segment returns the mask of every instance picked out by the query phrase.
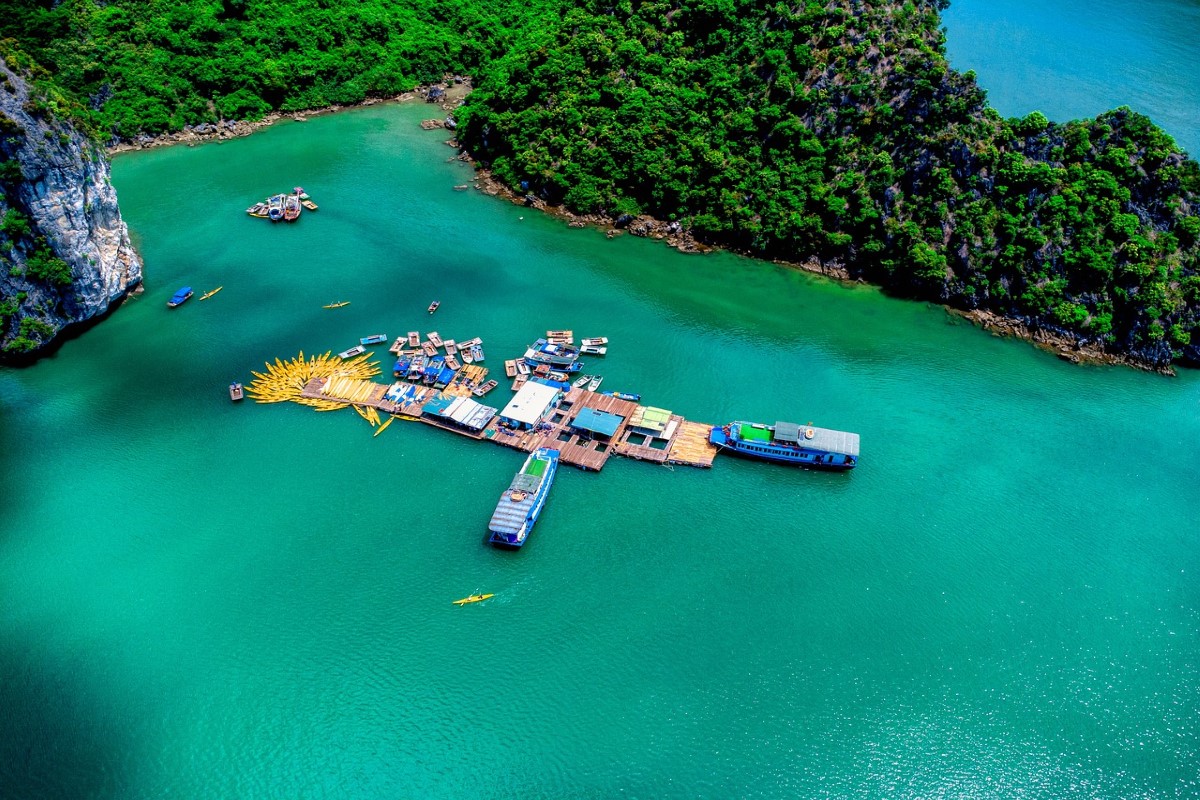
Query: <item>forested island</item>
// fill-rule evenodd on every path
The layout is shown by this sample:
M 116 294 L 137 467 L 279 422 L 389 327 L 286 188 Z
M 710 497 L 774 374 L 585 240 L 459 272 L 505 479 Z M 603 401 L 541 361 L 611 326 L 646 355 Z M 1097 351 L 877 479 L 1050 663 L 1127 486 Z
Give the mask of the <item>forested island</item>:
M 1124 107 L 1084 122 L 1052 123 L 1039 113 L 1006 121 L 989 107 L 973 76 L 948 67 L 939 17 L 946 0 L 831 0 L 826 3 L 700 0 L 459 3 L 314 0 L 283 5 L 265 0 L 206 0 L 194 3 L 15 0 L 0 24 L 4 59 L 21 70 L 37 91 L 25 110 L 39 118 L 63 118 L 103 143 L 192 126 L 386 97 L 456 74 L 470 74 L 476 88 L 456 114 L 458 142 L 477 164 L 532 201 L 604 217 L 619 228 L 649 216 L 707 243 L 770 259 L 809 263 L 913 297 L 996 318 L 1153 369 L 1200 362 L 1200 169 L 1148 118 Z M 8 215 L 0 229 L 0 254 L 37 252 L 39 234 Z M 26 310 L 2 316 L 4 342 L 12 342 Z M 23 175 L 10 161 L 0 165 L 6 197 Z M 26 214 L 15 201 L 7 214 Z

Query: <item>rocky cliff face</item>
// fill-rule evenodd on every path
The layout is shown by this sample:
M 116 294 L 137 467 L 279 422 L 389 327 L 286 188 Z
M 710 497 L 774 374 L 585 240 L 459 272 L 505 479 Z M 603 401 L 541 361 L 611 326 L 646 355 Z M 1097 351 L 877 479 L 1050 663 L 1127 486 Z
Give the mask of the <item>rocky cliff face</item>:
M 43 97 L 0 59 L 0 357 L 11 358 L 42 351 L 65 327 L 100 316 L 141 281 L 142 267 L 120 215 L 108 163 L 102 150 L 59 115 L 55 101 Z

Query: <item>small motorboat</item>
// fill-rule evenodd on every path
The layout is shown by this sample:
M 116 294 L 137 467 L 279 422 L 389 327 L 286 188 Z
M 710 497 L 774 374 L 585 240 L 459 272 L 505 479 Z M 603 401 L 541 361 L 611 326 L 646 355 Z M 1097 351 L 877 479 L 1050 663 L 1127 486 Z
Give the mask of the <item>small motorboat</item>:
M 581 339 L 581 345 L 585 346 L 604 346 L 608 344 L 608 337 L 586 337 Z
M 475 360 L 473 353 L 473 349 L 464 349 L 459 352 L 463 362 L 467 364 L 472 364 Z
M 247 209 L 247 214 L 256 218 L 268 218 L 268 204 L 264 202 L 260 202 Z
M 461 365 L 453 355 L 447 355 L 445 358 L 445 365 L 452 370 L 456 371 L 461 369 Z
M 338 356 L 343 359 L 351 358 L 362 354 L 366 352 L 366 348 L 361 345 L 359 345 L 338 353 Z
M 594 376 L 590 375 L 584 375 L 572 382 L 572 386 L 575 388 L 583 389 L 590 383 Z
M 383 343 L 387 341 L 387 334 L 376 334 L 361 338 L 360 339 L 360 345 L 371 345 Z
M 506 375 L 509 378 L 515 378 L 517 374 L 517 369 L 515 360 L 506 360 L 504 363 Z
M 218 287 L 210 291 L 203 294 L 199 299 L 203 301 L 208 299 L 215 295 L 223 289 L 223 286 L 218 286 Z
M 457 343 L 452 339 L 448 339 L 444 341 L 444 347 L 447 355 L 452 356 L 458 352 Z
M 175 308 L 182 304 L 193 295 L 193 291 L 191 287 L 183 287 L 175 293 L 167 303 L 168 308 Z
M 440 305 L 440 301 L 436 300 L 429 305 L 428 309 L 428 313 L 433 314 L 437 310 Z
M 494 593 L 489 593 L 487 594 L 473 594 L 465 598 L 459 599 L 451 602 L 455 605 L 462 606 L 469 604 L 477 603 L 494 597 Z
M 269 198 L 267 212 L 268 218 L 273 222 L 277 222 L 282 220 L 284 216 L 284 202 L 283 195 L 276 195 Z
M 588 387 L 588 391 L 593 392 L 597 392 L 603 380 L 602 376 L 597 375 L 589 382 Z
M 473 389 L 472 392 L 475 396 L 483 396 L 494 389 L 498 386 L 498 381 L 494 380 L 490 380 L 479 386 Z
M 528 376 L 531 370 L 528 364 L 523 360 L 523 359 L 516 362 L 516 366 L 518 374 L 524 376 Z
M 310 200 L 306 199 L 301 199 L 301 204 L 305 209 L 316 212 L 319 208 L 319 206 Z
M 419 332 L 415 331 L 409 331 L 407 334 L 408 345 L 415 348 L 420 346 Z
M 443 342 L 438 332 L 434 331 L 426 334 L 429 341 L 433 343 L 434 346 L 439 348 L 443 346 Z
M 480 345 L 477 344 L 472 346 L 470 352 L 475 362 L 481 362 L 485 360 L 484 351 Z
M 288 222 L 292 222 L 296 220 L 300 217 L 302 209 L 298 195 L 290 195 L 285 198 L 283 209 L 283 219 Z
M 634 402 L 637 402 L 641 400 L 641 395 L 636 393 L 616 392 L 612 392 L 610 395 L 618 399 Z
M 244 389 L 242 383 L 235 382 L 230 384 L 229 389 L 229 393 L 231 401 L 241 401 L 244 397 Z
M 514 381 L 511 388 L 513 392 L 517 391 L 528 382 L 528 375 L 518 375 Z
M 580 349 L 581 354 L 590 355 L 602 356 L 606 355 L 607 347 L 603 346 L 583 345 Z
M 349 305 L 351 301 L 340 301 L 324 305 L 323 308 L 328 309 L 335 309 L 344 307 Z
M 546 375 L 550 380 L 565 383 L 569 380 L 569 376 L 566 373 L 558 371 L 549 371 Z

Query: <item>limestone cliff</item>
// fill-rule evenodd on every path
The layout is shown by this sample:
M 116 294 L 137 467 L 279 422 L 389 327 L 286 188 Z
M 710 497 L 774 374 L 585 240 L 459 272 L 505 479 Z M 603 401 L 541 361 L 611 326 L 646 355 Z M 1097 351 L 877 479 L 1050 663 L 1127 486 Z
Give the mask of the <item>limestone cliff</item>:
M 54 100 L 45 98 L 0 58 L 0 353 L 9 358 L 43 350 L 65 327 L 100 316 L 141 281 L 142 267 L 120 215 L 104 152 L 60 115 Z

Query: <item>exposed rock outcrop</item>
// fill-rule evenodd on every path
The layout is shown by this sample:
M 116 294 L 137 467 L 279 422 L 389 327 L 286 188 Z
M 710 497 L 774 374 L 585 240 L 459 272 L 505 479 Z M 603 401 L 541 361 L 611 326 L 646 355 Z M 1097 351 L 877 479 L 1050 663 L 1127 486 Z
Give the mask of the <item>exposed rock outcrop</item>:
M 42 351 L 65 327 L 99 317 L 141 282 L 142 266 L 120 214 L 104 151 L 59 115 L 55 101 L 44 98 L 0 59 L 0 353 L 8 359 Z

